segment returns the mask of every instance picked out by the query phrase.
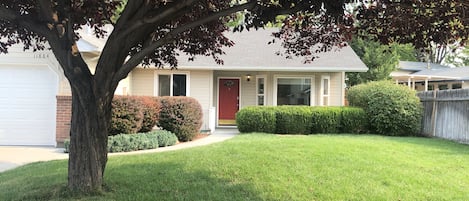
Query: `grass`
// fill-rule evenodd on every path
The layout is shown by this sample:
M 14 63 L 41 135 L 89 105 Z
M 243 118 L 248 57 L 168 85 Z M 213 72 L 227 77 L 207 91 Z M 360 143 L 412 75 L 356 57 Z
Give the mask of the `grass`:
M 244 200 L 407 200 L 469 200 L 469 146 L 437 139 L 406 137 L 387 137 L 367 135 L 354 136 L 346 135 L 279 136 L 274 135 L 251 134 L 238 136 L 231 140 L 209 146 L 171 152 L 125 156 L 110 157 L 105 176 L 107 191 L 102 194 L 78 197 L 68 194 L 65 190 L 67 161 L 56 161 L 31 164 L 0 174 L 0 199 L 5 200 Z

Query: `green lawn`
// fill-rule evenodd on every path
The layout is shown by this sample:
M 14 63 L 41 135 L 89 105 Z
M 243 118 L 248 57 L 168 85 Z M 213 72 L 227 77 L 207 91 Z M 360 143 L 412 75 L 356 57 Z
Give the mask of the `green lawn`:
M 274 135 L 251 134 L 238 136 L 231 140 L 208 146 L 171 152 L 125 156 L 110 157 L 105 176 L 107 191 L 101 195 L 82 197 L 72 197 L 63 190 L 66 183 L 66 161 L 57 161 L 33 164 L 0 174 L 0 200 L 230 200 L 395 200 L 469 200 L 469 146 L 442 140 L 424 138 L 341 135 L 280 136 Z

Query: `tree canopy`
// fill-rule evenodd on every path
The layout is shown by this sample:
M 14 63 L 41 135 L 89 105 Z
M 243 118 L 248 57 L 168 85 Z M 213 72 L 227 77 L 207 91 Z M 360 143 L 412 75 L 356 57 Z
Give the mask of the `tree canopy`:
M 353 72 L 347 73 L 347 86 L 351 86 L 372 81 L 385 80 L 390 79 L 390 73 L 396 69 L 400 60 L 405 61 L 417 61 L 416 55 L 416 51 L 412 45 L 408 44 L 401 44 L 393 43 L 388 45 L 384 45 L 376 41 L 369 39 L 365 39 L 357 37 L 354 37 L 352 41 L 349 43 L 352 48 L 369 69 L 367 72 Z

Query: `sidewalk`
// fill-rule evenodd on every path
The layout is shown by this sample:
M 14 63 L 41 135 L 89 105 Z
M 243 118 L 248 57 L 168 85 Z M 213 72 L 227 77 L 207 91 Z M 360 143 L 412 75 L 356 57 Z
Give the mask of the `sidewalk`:
M 34 162 L 55 160 L 68 158 L 68 154 L 63 152 L 63 148 L 45 147 L 14 146 L 0 146 L 0 172 L 15 168 L 19 166 Z M 121 155 L 126 155 L 146 153 L 152 153 L 170 151 L 189 148 L 194 147 L 202 146 L 223 141 L 232 138 L 238 134 L 238 130 L 234 128 L 227 129 L 223 128 L 224 129 L 218 129 L 212 134 L 204 138 L 198 139 L 199 140 L 179 144 L 172 146 L 148 150 L 144 150 L 131 152 L 113 153 L 109 153 L 108 156 Z

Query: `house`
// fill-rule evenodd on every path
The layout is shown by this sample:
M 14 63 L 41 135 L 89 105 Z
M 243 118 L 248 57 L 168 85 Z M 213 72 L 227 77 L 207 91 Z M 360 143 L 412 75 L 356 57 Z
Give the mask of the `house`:
M 337 106 L 344 105 L 345 83 L 345 72 L 364 72 L 368 69 L 350 47 L 345 47 L 337 51 L 322 53 L 311 63 L 305 63 L 301 56 L 290 59 L 275 54 L 282 49 L 279 43 L 268 44 L 272 39 L 271 34 L 273 30 L 261 30 L 241 33 L 227 33 L 228 37 L 237 44 L 233 47 L 225 49 L 226 55 L 221 56 L 225 65 L 217 65 L 211 57 L 198 56 L 191 62 L 185 54 L 179 57 L 179 65 L 177 70 L 136 67 L 126 79 L 122 80 L 115 94 L 126 95 L 167 96 L 191 96 L 198 100 L 203 108 L 204 120 L 202 130 L 213 131 L 216 127 L 235 126 L 235 114 L 241 108 L 254 105 L 288 105 Z M 32 53 L 18 51 L 14 53 L 0 56 L 0 95 L 0 125 L 0 145 L 55 145 L 63 141 L 69 135 L 70 117 L 70 87 L 52 53 L 47 51 Z M 85 28 L 82 39 L 78 43 L 80 51 L 93 72 L 93 70 L 105 41 L 93 37 Z M 15 99 L 10 98 L 13 93 L 22 93 Z M 18 81 L 4 80 L 4 78 L 18 79 Z M 25 90 L 21 92 L 17 89 L 24 86 Z M 2 123 L 8 119 L 10 123 Z
M 453 68 L 446 66 L 438 64 L 419 62 L 400 61 L 399 65 L 397 70 L 391 73 L 391 77 L 396 83 L 405 85 L 409 87 L 418 91 L 439 90 L 469 88 L 469 67 L 463 67 Z

